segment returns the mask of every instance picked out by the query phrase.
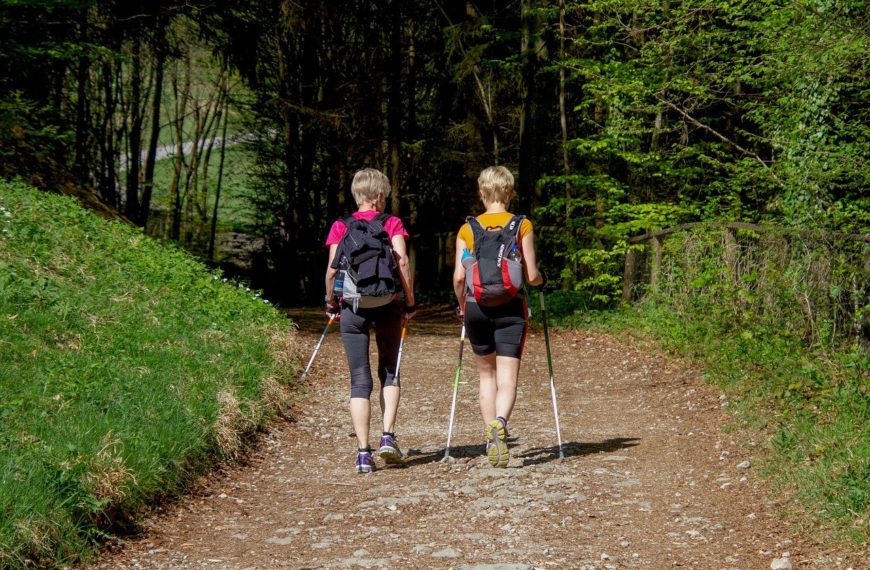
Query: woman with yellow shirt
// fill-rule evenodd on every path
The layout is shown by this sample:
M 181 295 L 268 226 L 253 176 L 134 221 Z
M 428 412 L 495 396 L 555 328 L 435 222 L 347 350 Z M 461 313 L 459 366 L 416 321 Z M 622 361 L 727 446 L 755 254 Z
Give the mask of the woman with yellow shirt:
M 459 304 L 458 313 L 465 324 L 466 332 L 476 358 L 479 375 L 479 403 L 485 427 L 487 460 L 495 467 L 506 468 L 510 456 L 506 442 L 508 421 L 516 400 L 518 375 L 528 323 L 528 311 L 522 290 L 509 282 L 508 269 L 504 269 L 506 284 L 499 298 L 493 302 L 481 302 L 478 278 L 471 284 L 463 261 L 475 251 L 475 231 L 480 236 L 481 228 L 491 231 L 501 231 L 509 225 L 519 224 L 514 252 L 499 250 L 497 264 L 502 267 L 502 257 L 519 257 L 525 282 L 534 286 L 543 286 L 546 280 L 537 265 L 532 222 L 523 217 L 516 217 L 506 209 L 514 197 L 514 177 L 506 167 L 492 166 L 483 170 L 478 179 L 479 194 L 486 211 L 477 217 L 476 231 L 469 222 L 462 226 L 457 234 L 454 276 L 454 291 Z

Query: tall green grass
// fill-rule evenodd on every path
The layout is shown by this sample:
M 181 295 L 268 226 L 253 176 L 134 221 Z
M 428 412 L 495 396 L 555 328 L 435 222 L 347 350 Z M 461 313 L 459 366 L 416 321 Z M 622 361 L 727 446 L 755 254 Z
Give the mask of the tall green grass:
M 83 559 L 108 526 L 128 523 L 150 500 L 178 492 L 193 475 L 207 467 L 215 456 L 234 454 L 246 436 L 263 423 L 287 393 L 283 387 L 298 367 L 286 319 L 255 293 L 225 281 L 178 249 L 153 241 L 127 225 L 98 218 L 72 200 L 35 191 L 16 182 L 0 181 L 0 566 L 61 565 Z

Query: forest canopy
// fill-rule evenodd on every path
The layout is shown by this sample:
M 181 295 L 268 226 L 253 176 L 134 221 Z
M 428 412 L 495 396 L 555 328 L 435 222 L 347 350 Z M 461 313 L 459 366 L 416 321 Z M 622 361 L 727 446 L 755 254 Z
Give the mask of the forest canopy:
M 410 230 L 418 280 L 424 290 L 448 289 L 451 236 L 465 215 L 476 212 L 475 176 L 488 164 L 505 164 L 516 174 L 519 199 L 514 209 L 531 215 L 541 230 L 545 268 L 567 288 L 593 288 L 604 299 L 616 300 L 614 252 L 624 251 L 626 238 L 688 221 L 741 221 L 849 233 L 870 231 L 870 135 L 870 14 L 862 0 L 536 0 L 476 2 L 458 1 L 189 1 L 2 0 L 0 7 L 0 177 L 20 176 L 46 189 L 89 188 L 108 207 L 144 228 L 155 221 L 155 195 L 161 195 L 162 235 L 213 255 L 226 140 L 245 135 L 253 157 L 242 201 L 250 216 L 247 232 L 262 238 L 260 263 L 269 295 L 282 300 L 317 300 L 322 294 L 323 235 L 330 222 L 350 209 L 349 179 L 359 167 L 382 168 L 394 185 L 389 210 L 404 217 Z M 164 159 L 158 149 L 170 143 L 178 150 Z

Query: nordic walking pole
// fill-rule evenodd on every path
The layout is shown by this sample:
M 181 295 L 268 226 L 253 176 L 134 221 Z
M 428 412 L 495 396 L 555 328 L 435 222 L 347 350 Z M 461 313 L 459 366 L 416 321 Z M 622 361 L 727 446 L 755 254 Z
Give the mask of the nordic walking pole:
M 317 343 L 309 360 L 301 376 L 300 381 L 305 379 L 322 344 L 330 326 L 336 317 L 336 314 L 332 314 L 329 319 L 318 342 Z
M 543 290 L 539 290 L 539 297 L 546 349 L 552 400 L 553 407 L 556 425 L 557 438 L 559 450 L 559 456 L 560 460 L 564 460 L 565 456 L 563 451 L 558 409 L 554 376 L 551 354 L 546 313 Z
M 450 456 L 449 454 L 452 431 L 460 379 L 462 357 L 463 355 L 464 343 L 466 331 L 465 325 L 463 322 L 460 341 L 459 356 L 454 381 L 452 401 L 448 428 L 447 443 L 444 456 L 442 461 L 448 460 Z
M 400 341 L 396 365 L 396 369 L 394 377 L 397 382 L 399 379 L 401 359 L 402 359 L 403 350 L 407 327 L 409 319 L 406 316 L 403 320 L 403 322 Z

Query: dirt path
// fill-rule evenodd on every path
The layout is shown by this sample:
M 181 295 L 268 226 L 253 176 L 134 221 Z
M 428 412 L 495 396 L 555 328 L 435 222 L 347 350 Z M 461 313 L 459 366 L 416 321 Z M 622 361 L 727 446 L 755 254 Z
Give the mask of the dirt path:
M 403 396 L 398 429 L 399 443 L 409 456 L 404 467 L 380 469 L 369 476 L 352 473 L 355 444 L 347 410 L 348 386 L 346 366 L 338 334 L 331 332 L 312 370 L 310 390 L 296 422 L 279 422 L 249 459 L 204 482 L 201 492 L 147 520 L 144 535 L 106 553 L 98 567 L 191 568 L 462 568 L 494 569 L 569 568 L 602 570 L 632 568 L 768 569 L 776 559 L 786 568 L 860 568 L 854 557 L 849 562 L 789 530 L 776 516 L 777 507 L 765 501 L 754 466 L 740 465 L 754 458 L 728 433 L 724 401 L 696 376 L 662 357 L 649 354 L 606 336 L 575 332 L 555 332 L 551 337 L 566 460 L 558 460 L 543 335 L 534 329 L 528 339 L 517 404 L 511 423 L 511 463 L 505 471 L 491 468 L 484 456 L 473 359 L 467 349 L 453 438 L 454 462 L 442 463 L 457 354 L 459 326 L 442 312 L 420 315 L 409 330 L 402 365 Z M 325 322 L 320 315 L 297 312 L 306 353 L 314 344 Z M 373 445 L 377 443 L 379 412 L 373 415 Z

